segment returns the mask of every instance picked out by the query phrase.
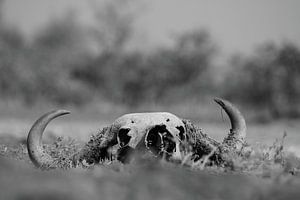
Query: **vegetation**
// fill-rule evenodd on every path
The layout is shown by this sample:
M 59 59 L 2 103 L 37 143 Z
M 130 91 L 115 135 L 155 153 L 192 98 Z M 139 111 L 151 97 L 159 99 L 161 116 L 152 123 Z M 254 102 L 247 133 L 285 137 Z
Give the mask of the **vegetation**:
M 134 51 L 129 47 L 134 31 L 133 21 L 138 13 L 130 8 L 125 0 L 108 1 L 100 7 L 93 5 L 95 18 L 93 26 L 80 24 L 76 18 L 76 13 L 72 12 L 61 18 L 54 19 L 43 27 L 30 41 L 19 30 L 3 21 L 0 14 L 0 101 L 19 102 L 25 107 L 41 104 L 74 105 L 78 107 L 99 102 L 105 105 L 109 102 L 108 110 L 101 120 L 109 120 L 113 115 L 107 115 L 114 105 L 121 105 L 135 111 L 138 105 L 157 104 L 165 109 L 167 105 L 177 105 L 187 101 L 194 105 L 211 96 L 223 96 L 255 110 L 256 114 L 260 111 L 266 111 L 270 118 L 291 117 L 299 117 L 300 79 L 300 48 L 293 43 L 285 42 L 281 44 L 267 43 L 260 45 L 253 55 L 233 55 L 228 63 L 224 63 L 223 67 L 225 74 L 216 73 L 215 59 L 219 50 L 208 32 L 200 29 L 178 34 L 171 47 L 158 47 L 152 51 Z M 195 162 L 187 154 L 181 163 L 151 162 L 123 165 L 118 162 L 106 161 L 96 166 L 84 166 L 66 171 L 62 169 L 46 172 L 35 169 L 29 160 L 24 137 L 17 138 L 9 131 L 6 136 L 1 129 L 0 136 L 0 199 L 158 199 L 252 199 L 296 199 L 300 196 L 299 189 L 300 181 L 299 177 L 300 163 L 299 157 L 285 151 L 283 143 L 285 136 L 270 146 L 257 145 L 253 147 L 254 152 L 246 156 L 228 155 L 232 162 L 231 170 L 207 165 L 205 158 Z M 65 159 L 83 147 L 83 142 L 72 139 L 59 138 L 55 139 L 48 138 L 45 148 L 57 161 L 57 166 L 63 166 Z M 189 111 L 197 112 L 194 106 L 184 106 Z M 205 118 L 209 118 L 203 105 L 201 109 Z M 8 125 L 19 126 L 9 121 Z
M 233 70 L 230 71 L 230 76 L 228 77 L 228 81 L 231 85 L 230 87 L 232 92 L 227 91 L 227 96 L 233 98 L 237 98 L 246 103 L 262 108 L 268 108 L 272 116 L 276 118 L 281 117 L 299 117 L 299 108 L 298 110 L 300 92 L 299 88 L 300 66 L 300 49 L 292 43 L 284 43 L 281 45 L 276 45 L 272 43 L 267 43 L 258 48 L 254 56 L 245 57 L 235 56 L 232 61 Z
M 221 78 L 214 65 L 214 61 L 217 55 L 217 46 L 208 32 L 204 30 L 198 29 L 179 34 L 174 39 L 174 45 L 167 47 L 158 47 L 152 51 L 133 51 L 130 44 L 134 30 L 133 23 L 139 13 L 126 1 L 115 0 L 101 5 L 92 5 L 96 23 L 92 25 L 84 25 L 79 23 L 75 12 L 70 12 L 61 18 L 54 19 L 46 25 L 29 41 L 16 29 L 7 24 L 0 17 L 0 91 L 2 100 L 11 101 L 17 100 L 26 105 L 33 105 L 39 102 L 68 105 L 83 105 L 93 102 L 109 102 L 131 107 L 143 104 L 176 104 L 189 101 L 199 102 L 209 96 L 222 96 L 238 101 L 259 111 L 266 110 L 271 118 L 288 117 L 298 117 L 300 111 L 296 109 L 300 96 L 299 82 L 300 50 L 295 44 L 285 42 L 279 46 L 271 42 L 261 45 L 253 56 L 233 55 L 230 63 L 224 63 L 223 67 L 226 72 Z
M 152 161 L 123 165 L 118 162 L 104 162 L 99 165 L 69 170 L 54 170 L 47 172 L 34 169 L 29 160 L 24 144 L 24 140 L 2 135 L 0 147 L 0 198 L 5 199 L 78 199 L 86 198 L 93 199 L 134 199 L 180 199 L 184 198 L 193 199 L 240 199 L 242 195 L 244 199 L 295 199 L 300 195 L 298 190 L 300 182 L 299 176 L 300 162 L 298 158 L 283 151 L 283 138 L 267 148 L 262 146 L 254 148 L 255 153 L 246 157 L 232 157 L 234 166 L 231 170 L 224 169 L 206 165 L 202 162 L 193 162 L 186 158 L 180 164 Z M 48 142 L 45 148 L 55 157 L 68 157 L 79 149 L 82 144 L 71 139 L 59 138 Z M 64 162 L 63 158 L 58 160 Z

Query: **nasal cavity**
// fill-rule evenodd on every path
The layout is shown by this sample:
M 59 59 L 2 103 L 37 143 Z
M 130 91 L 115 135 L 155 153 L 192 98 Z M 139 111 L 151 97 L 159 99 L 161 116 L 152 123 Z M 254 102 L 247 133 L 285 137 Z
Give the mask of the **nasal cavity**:
M 130 130 L 129 128 L 121 128 L 119 131 L 118 135 L 120 143 L 120 146 L 123 147 L 127 145 L 128 145 L 129 142 L 131 138 L 132 137 L 128 135 L 128 134 Z
M 184 126 L 177 126 L 176 128 L 180 131 L 179 134 L 180 139 L 182 142 L 185 138 L 185 131 L 183 127 Z
M 161 133 L 165 131 L 166 127 L 165 125 L 157 125 L 150 129 L 146 136 L 145 140 L 146 144 L 146 146 L 154 155 L 158 155 L 161 151 L 163 148 L 163 143 L 161 135 L 158 133 Z

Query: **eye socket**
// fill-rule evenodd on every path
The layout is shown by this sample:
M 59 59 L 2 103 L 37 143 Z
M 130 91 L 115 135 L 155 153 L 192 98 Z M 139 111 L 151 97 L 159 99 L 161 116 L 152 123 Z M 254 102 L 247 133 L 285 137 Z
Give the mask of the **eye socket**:
M 158 155 L 161 150 L 162 150 L 163 146 L 162 138 L 160 134 L 159 133 L 152 129 L 148 132 L 148 133 L 145 139 L 146 143 L 146 147 L 155 155 Z
M 118 144 L 122 147 L 126 146 L 126 144 L 127 146 L 129 142 L 131 138 L 132 137 L 128 135 L 128 134 L 130 130 L 129 128 L 121 128 L 118 133 L 118 136 L 120 144 Z

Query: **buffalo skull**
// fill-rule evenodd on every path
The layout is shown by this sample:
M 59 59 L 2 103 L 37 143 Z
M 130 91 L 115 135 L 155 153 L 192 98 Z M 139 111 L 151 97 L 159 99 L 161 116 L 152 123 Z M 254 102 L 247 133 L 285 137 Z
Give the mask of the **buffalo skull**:
M 215 100 L 225 111 L 229 117 L 231 125 L 230 133 L 224 139 L 222 143 L 216 141 L 203 134 L 196 131 L 185 120 L 181 119 L 173 114 L 166 112 L 134 113 L 124 115 L 115 120 L 112 124 L 105 129 L 98 147 L 99 154 L 106 158 L 110 147 L 117 147 L 116 156 L 118 160 L 124 163 L 128 162 L 137 155 L 151 154 L 156 157 L 162 157 L 168 160 L 181 160 L 183 151 L 186 144 L 191 144 L 193 147 L 192 151 L 199 156 L 209 153 L 199 148 L 199 145 L 206 147 L 203 149 L 211 149 L 211 146 L 218 147 L 220 155 L 226 151 L 240 151 L 245 143 L 246 131 L 246 124 L 244 118 L 237 108 L 227 101 L 222 99 L 216 98 Z M 36 167 L 47 169 L 51 167 L 55 161 L 43 148 L 42 140 L 43 132 L 50 121 L 60 116 L 71 113 L 65 110 L 57 110 L 45 114 L 36 121 L 29 132 L 27 140 L 27 146 L 30 159 L 34 163 Z M 73 164 L 83 161 L 79 153 L 69 159 Z M 195 137 L 200 139 L 195 141 Z

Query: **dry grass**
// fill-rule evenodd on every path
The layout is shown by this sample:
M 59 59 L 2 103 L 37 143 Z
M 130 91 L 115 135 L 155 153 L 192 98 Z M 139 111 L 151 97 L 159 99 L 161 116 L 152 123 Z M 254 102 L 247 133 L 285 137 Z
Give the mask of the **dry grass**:
M 287 151 L 291 150 L 296 153 L 300 152 L 297 146 L 300 142 L 298 132 L 300 126 L 298 121 L 280 121 L 267 124 L 248 124 L 248 140 L 256 152 L 246 157 L 232 156 L 234 170 L 227 170 L 216 167 L 205 166 L 206 158 L 196 163 L 192 162 L 187 154 L 183 163 L 176 164 L 161 162 L 149 162 L 136 165 L 123 165 L 117 162 L 108 162 L 85 169 L 80 168 L 68 170 L 54 170 L 46 172 L 35 169 L 29 160 L 25 146 L 25 138 L 32 123 L 39 116 L 35 111 L 34 115 L 25 113 L 23 117 L 16 118 L 12 116 L 0 119 L 0 199 L 131 199 L 231 199 L 296 199 L 300 198 L 298 171 L 300 167 L 300 159 Z M 75 110 L 71 116 L 62 118 L 50 124 L 46 131 L 44 139 L 48 151 L 55 157 L 62 155 L 67 157 L 74 153 L 96 130 L 111 122 L 122 113 L 111 114 L 114 110 L 106 109 L 104 113 L 92 112 L 85 113 Z M 229 123 L 220 115 L 220 111 L 213 106 L 214 111 L 209 116 L 217 116 L 217 120 L 208 122 L 200 121 L 201 117 L 195 115 L 193 121 L 198 121 L 199 126 L 209 135 L 216 139 L 221 140 L 229 129 Z M 182 117 L 189 116 L 189 107 L 187 111 L 177 110 L 177 114 Z M 288 134 L 283 143 L 282 136 L 285 130 Z M 57 136 L 64 136 L 64 138 L 57 138 Z M 149 110 L 157 110 L 153 108 Z
M 234 166 L 233 170 L 224 169 L 205 165 L 205 157 L 201 162 L 194 163 L 189 159 L 187 154 L 184 163 L 178 164 L 151 161 L 135 164 L 123 165 L 117 162 L 107 162 L 85 169 L 80 168 L 68 170 L 41 171 L 33 167 L 28 158 L 27 151 L 24 145 L 24 139 L 3 134 L 0 139 L 0 199 L 125 199 L 232 199 L 296 199 L 300 196 L 298 171 L 300 167 L 300 160 L 291 154 L 284 151 L 284 138 L 279 139 L 269 146 L 258 145 L 254 146 L 255 153 L 242 157 L 231 154 Z M 55 157 L 68 157 L 79 149 L 81 143 L 69 138 L 59 138 L 49 137 L 47 141 L 46 149 Z

